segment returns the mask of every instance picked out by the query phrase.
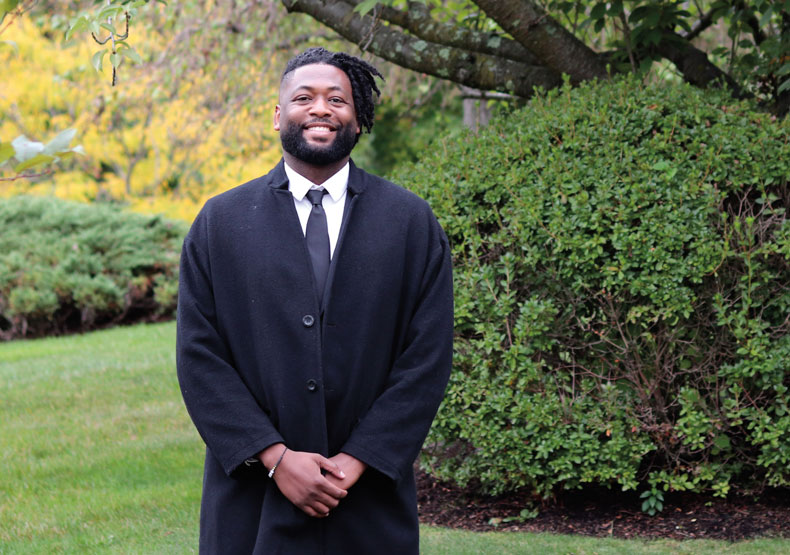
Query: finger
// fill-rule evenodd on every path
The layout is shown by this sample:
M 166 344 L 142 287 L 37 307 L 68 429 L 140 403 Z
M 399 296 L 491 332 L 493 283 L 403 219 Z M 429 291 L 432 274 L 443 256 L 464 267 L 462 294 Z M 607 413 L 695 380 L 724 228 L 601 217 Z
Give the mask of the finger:
M 332 498 L 332 499 L 337 500 L 344 498 L 348 494 L 347 490 L 340 488 L 333 484 L 329 480 L 325 480 L 324 484 L 322 487 L 322 492 L 326 494 Z
M 325 514 L 320 514 L 311 507 L 309 506 L 302 506 L 304 507 L 300 507 L 303 512 L 309 516 L 315 518 L 322 518 L 326 516 Z
M 324 478 L 333 485 L 342 489 L 347 489 L 345 488 L 344 487 L 344 482 L 343 480 L 339 480 L 333 476 L 332 475 L 328 475 Z
M 340 501 L 338 498 L 332 497 L 327 495 L 327 496 L 320 498 L 317 502 L 324 506 L 329 510 L 336 508 L 339 505 Z
M 347 476 L 338 465 L 332 461 L 323 457 L 321 457 L 318 462 L 320 467 L 325 470 L 332 475 L 339 479 L 343 479 Z
M 329 515 L 331 508 L 326 505 L 322 503 L 314 503 L 310 508 L 315 512 L 318 517 L 325 517 Z
M 315 491 L 305 503 L 310 505 L 318 511 L 321 512 L 325 509 L 331 509 L 336 507 L 340 503 L 340 499 L 345 495 L 338 497 L 334 496 L 329 493 L 320 491 Z M 341 492 L 346 493 L 342 489 Z

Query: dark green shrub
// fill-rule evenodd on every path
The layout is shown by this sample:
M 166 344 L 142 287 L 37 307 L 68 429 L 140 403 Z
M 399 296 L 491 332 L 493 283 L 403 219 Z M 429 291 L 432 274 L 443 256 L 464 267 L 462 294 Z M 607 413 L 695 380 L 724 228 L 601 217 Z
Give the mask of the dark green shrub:
M 98 326 L 171 317 L 176 307 L 179 254 L 181 242 L 186 231 L 186 224 L 161 218 L 125 212 L 107 205 L 88 205 L 51 198 L 19 196 L 0 200 L 0 339 L 88 330 Z
M 417 165 L 405 168 L 394 178 L 429 199 L 451 241 L 455 263 L 456 317 L 455 366 L 447 394 L 430 434 L 424 463 L 437 475 L 495 492 L 522 488 L 542 495 L 587 483 L 711 492 L 755 491 L 764 485 L 790 485 L 790 371 L 790 228 L 785 211 L 790 203 L 790 127 L 722 94 L 683 86 L 648 89 L 627 79 L 552 92 L 495 121 L 480 134 L 436 143 Z

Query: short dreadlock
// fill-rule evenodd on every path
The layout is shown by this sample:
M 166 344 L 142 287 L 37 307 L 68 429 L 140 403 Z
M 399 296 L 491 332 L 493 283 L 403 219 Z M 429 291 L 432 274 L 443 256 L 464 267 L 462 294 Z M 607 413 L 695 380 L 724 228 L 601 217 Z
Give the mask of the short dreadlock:
M 383 77 L 377 69 L 363 60 L 342 52 L 331 52 L 321 47 L 315 47 L 307 50 L 291 59 L 286 66 L 281 78 L 281 83 L 289 73 L 302 66 L 313 64 L 325 64 L 334 66 L 345 72 L 348 77 L 352 87 L 352 94 L 358 125 L 370 132 L 374 122 L 374 105 L 373 91 L 377 96 L 381 94 L 376 85 L 374 77 L 377 76 L 383 80 Z

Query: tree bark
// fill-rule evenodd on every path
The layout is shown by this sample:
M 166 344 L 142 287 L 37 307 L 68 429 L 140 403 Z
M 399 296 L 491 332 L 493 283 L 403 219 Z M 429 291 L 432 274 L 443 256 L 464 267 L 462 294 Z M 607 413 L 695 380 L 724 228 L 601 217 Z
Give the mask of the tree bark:
M 592 79 L 608 79 L 607 56 L 592 50 L 550 16 L 534 0 L 472 0 L 489 17 L 516 40 L 493 33 L 485 33 L 435 20 L 422 2 L 409 1 L 405 10 L 380 5 L 369 15 L 361 15 L 353 10 L 362 0 L 280 0 L 288 11 L 306 13 L 365 50 L 405 68 L 443 78 L 475 89 L 499 91 L 523 97 L 532 96 L 535 87 L 550 89 L 561 84 L 560 75 L 567 74 L 573 84 Z M 706 53 L 693 46 L 690 41 L 674 32 L 665 32 L 664 37 L 652 51 L 674 63 L 687 82 L 703 88 L 723 84 L 731 88 L 736 95 L 743 94 L 736 81 L 710 61 Z M 698 25 L 699 30 L 710 24 L 711 16 L 707 13 Z
M 532 65 L 542 65 L 532 53 L 523 46 L 514 40 L 491 33 L 479 32 L 471 29 L 437 21 L 432 18 L 426 5 L 420 2 L 410 1 L 406 10 L 400 10 L 385 6 L 380 7 L 380 15 L 382 19 L 399 26 L 415 36 L 431 42 L 495 56 Z M 362 0 L 352 0 L 348 3 L 356 5 Z
M 558 73 L 544 67 L 530 65 L 486 54 L 434 43 L 405 34 L 390 26 L 382 25 L 373 17 L 353 12 L 353 4 L 339 0 L 281 0 L 288 11 L 305 13 L 333 29 L 345 38 L 380 57 L 403 67 L 442 78 L 477 89 L 502 91 L 526 98 L 532 95 L 535 87 L 550 89 L 562 84 Z
M 706 53 L 698 49 L 681 36 L 673 33 L 665 33 L 663 38 L 657 47 L 658 54 L 673 62 L 686 81 L 693 85 L 703 88 L 710 86 L 728 86 L 736 96 L 741 96 L 742 92 L 737 83 L 727 74 L 710 61 Z
M 607 79 L 608 75 L 604 63 L 598 55 L 550 16 L 539 6 L 530 0 L 473 0 L 489 17 L 495 21 L 517 41 L 529 50 L 547 67 L 561 74 L 569 74 L 572 84 L 592 79 Z

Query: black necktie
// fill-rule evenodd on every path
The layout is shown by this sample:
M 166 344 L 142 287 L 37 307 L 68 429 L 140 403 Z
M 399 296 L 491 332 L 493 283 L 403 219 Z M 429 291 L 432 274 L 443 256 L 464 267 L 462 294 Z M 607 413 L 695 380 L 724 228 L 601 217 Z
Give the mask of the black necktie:
M 313 204 L 307 223 L 305 237 L 312 264 L 318 296 L 319 304 L 321 304 L 330 262 L 330 247 L 326 215 L 322 206 L 322 196 L 328 192 L 324 189 L 313 189 L 307 192 L 308 200 Z

